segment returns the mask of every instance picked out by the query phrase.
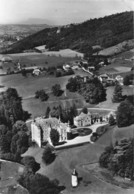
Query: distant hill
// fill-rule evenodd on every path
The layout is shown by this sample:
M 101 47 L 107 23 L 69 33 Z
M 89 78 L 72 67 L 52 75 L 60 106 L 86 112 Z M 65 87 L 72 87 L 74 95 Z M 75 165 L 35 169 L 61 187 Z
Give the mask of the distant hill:
M 92 45 L 100 45 L 104 48 L 110 47 L 123 41 L 128 40 L 133 38 L 133 14 L 134 12 L 130 11 L 132 12 L 125 12 L 112 15 L 97 19 L 91 19 L 83 23 L 77 24 L 72 24 L 65 26 L 51 28 L 47 28 L 28 37 L 16 43 L 11 46 L 6 50 L 5 49 L 3 53 L 16 53 L 21 52 L 25 50 L 31 49 L 37 46 L 44 45 L 50 50 L 56 50 L 69 48 L 72 49 L 82 52 L 88 52 Z
M 39 25 L 44 24 L 48 27 L 52 26 L 54 24 L 50 21 L 42 18 L 30 18 L 24 21 L 21 21 L 20 24 L 34 25 Z
M 16 36 L 23 35 L 30 35 L 35 33 L 43 29 L 51 27 L 46 24 L 28 24 L 30 25 L 26 24 L 4 24 L 6 25 L 2 24 L 4 25 L 0 25 L 0 36 L 2 36 L 6 34 L 6 35 L 13 36 L 18 35 Z

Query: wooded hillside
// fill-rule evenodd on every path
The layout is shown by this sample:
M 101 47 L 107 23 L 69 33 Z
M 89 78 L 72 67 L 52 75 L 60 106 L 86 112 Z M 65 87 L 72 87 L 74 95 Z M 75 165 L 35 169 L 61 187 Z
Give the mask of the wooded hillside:
M 77 24 L 71 24 L 67 26 L 63 26 L 59 28 L 58 27 L 50 28 L 45 29 L 18 42 L 12 45 L 6 50 L 3 51 L 3 53 L 14 53 L 21 52 L 25 50 L 31 49 L 37 46 L 45 44 L 49 50 L 56 50 L 68 48 L 74 49 L 86 53 L 92 45 L 100 45 L 104 48 L 117 44 L 125 40 L 132 39 L 133 37 L 133 14 L 134 12 L 130 11 L 132 12 L 125 12 L 112 15 L 97 19 L 91 19 L 83 23 Z

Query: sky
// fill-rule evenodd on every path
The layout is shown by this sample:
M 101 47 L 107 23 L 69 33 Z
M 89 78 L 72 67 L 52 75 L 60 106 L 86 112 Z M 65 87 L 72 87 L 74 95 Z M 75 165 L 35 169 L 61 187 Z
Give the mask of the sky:
M 116 13 L 120 13 L 120 12 L 133 10 L 134 6 L 134 0 L 0 0 L 0 24 L 13 23 L 19 23 L 20 21 L 24 21 L 30 18 L 40 18 L 46 20 L 46 23 L 50 23 L 54 25 L 64 25 L 72 23 L 78 23 L 82 22 L 91 18 L 95 18 L 102 17 L 106 15 L 110 15 Z

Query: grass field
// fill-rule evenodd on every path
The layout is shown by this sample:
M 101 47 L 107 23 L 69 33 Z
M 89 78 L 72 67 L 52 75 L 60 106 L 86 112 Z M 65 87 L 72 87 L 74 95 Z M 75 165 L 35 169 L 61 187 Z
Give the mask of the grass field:
M 115 127 L 113 133 L 113 143 L 115 143 L 115 142 L 120 140 L 124 138 L 132 138 L 133 137 L 134 139 L 134 125 L 130 125 L 132 126 L 117 128 L 119 127 Z
M 16 181 L 18 177 L 18 172 L 20 168 L 22 168 L 24 167 L 20 164 L 12 162 L 5 161 L 4 163 L 4 161 L 0 161 L 0 191 L 1 193 L 5 193 L 6 194 L 6 192 L 8 188 L 8 186 L 15 185 L 17 182 Z
M 110 74 L 114 76 L 114 75 L 118 75 L 118 74 L 123 76 L 126 73 L 130 72 L 132 67 L 133 67 L 133 61 L 131 59 L 134 54 L 134 51 L 133 53 L 130 49 L 130 51 L 127 51 L 119 54 L 113 57 L 111 61 L 111 64 L 107 66 L 100 68 L 99 73 L 101 74 L 106 73 Z
M 107 90 L 107 100 L 98 104 L 97 107 L 102 108 L 108 108 L 116 110 L 120 103 L 113 103 L 112 100 L 114 90 L 114 86 L 110 86 L 112 87 L 108 87 Z M 124 95 L 126 95 L 130 96 L 134 95 L 134 87 L 125 86 L 121 87 L 123 88 L 122 93 Z
M 69 57 L 53 56 L 48 56 L 44 54 L 34 53 L 28 54 L 30 53 L 20 53 L 18 54 L 12 54 L 10 55 L 13 60 L 13 62 L 5 63 L 1 63 L 0 61 L 0 66 L 4 67 L 2 68 L 4 69 L 0 69 L 0 74 L 5 73 L 7 72 L 7 68 L 9 68 L 13 71 L 15 70 L 14 68 L 14 64 L 19 62 L 22 64 L 20 65 L 25 65 L 27 67 L 35 66 L 42 67 L 53 67 L 51 66 L 57 67 L 59 65 L 64 65 L 62 64 L 67 63 L 73 60 L 77 60 L 79 58 L 75 57 Z
M 83 146 L 76 147 L 68 149 L 57 151 L 56 156 L 57 154 L 55 161 L 49 165 L 46 166 L 42 161 L 41 156 L 42 158 L 43 149 L 39 148 L 34 149 L 30 148 L 24 155 L 30 155 L 34 156 L 36 160 L 40 163 L 41 163 L 41 168 L 38 172 L 49 177 L 52 179 L 57 178 L 60 182 L 60 184 L 65 186 L 65 191 L 63 191 L 63 193 L 68 194 L 74 194 L 72 193 L 81 194 L 90 194 L 88 193 L 97 194 L 133 194 L 134 190 L 128 190 L 117 187 L 116 186 L 100 180 L 91 173 L 88 172 L 88 170 L 84 169 L 83 166 L 93 163 L 99 162 L 98 161 L 100 155 L 104 150 L 105 146 L 109 145 L 112 141 L 112 135 L 113 131 L 112 126 L 108 131 L 97 140 L 96 143 L 92 144 L 88 144 Z M 71 174 L 74 168 L 76 168 L 80 181 L 79 185 L 77 188 L 73 189 L 71 186 Z

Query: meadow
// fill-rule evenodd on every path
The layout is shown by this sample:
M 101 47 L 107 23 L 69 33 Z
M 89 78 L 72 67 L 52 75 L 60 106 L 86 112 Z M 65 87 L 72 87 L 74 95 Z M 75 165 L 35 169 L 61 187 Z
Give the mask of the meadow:
M 105 66 L 99 69 L 99 73 L 101 74 L 106 73 L 114 77 L 118 75 L 120 75 L 125 76 L 126 74 L 131 72 L 131 68 L 133 67 L 133 61 L 131 59 L 134 54 L 134 51 L 132 50 L 128 51 L 127 51 L 119 54 L 111 58 L 111 64 L 110 64 L 107 66 Z

